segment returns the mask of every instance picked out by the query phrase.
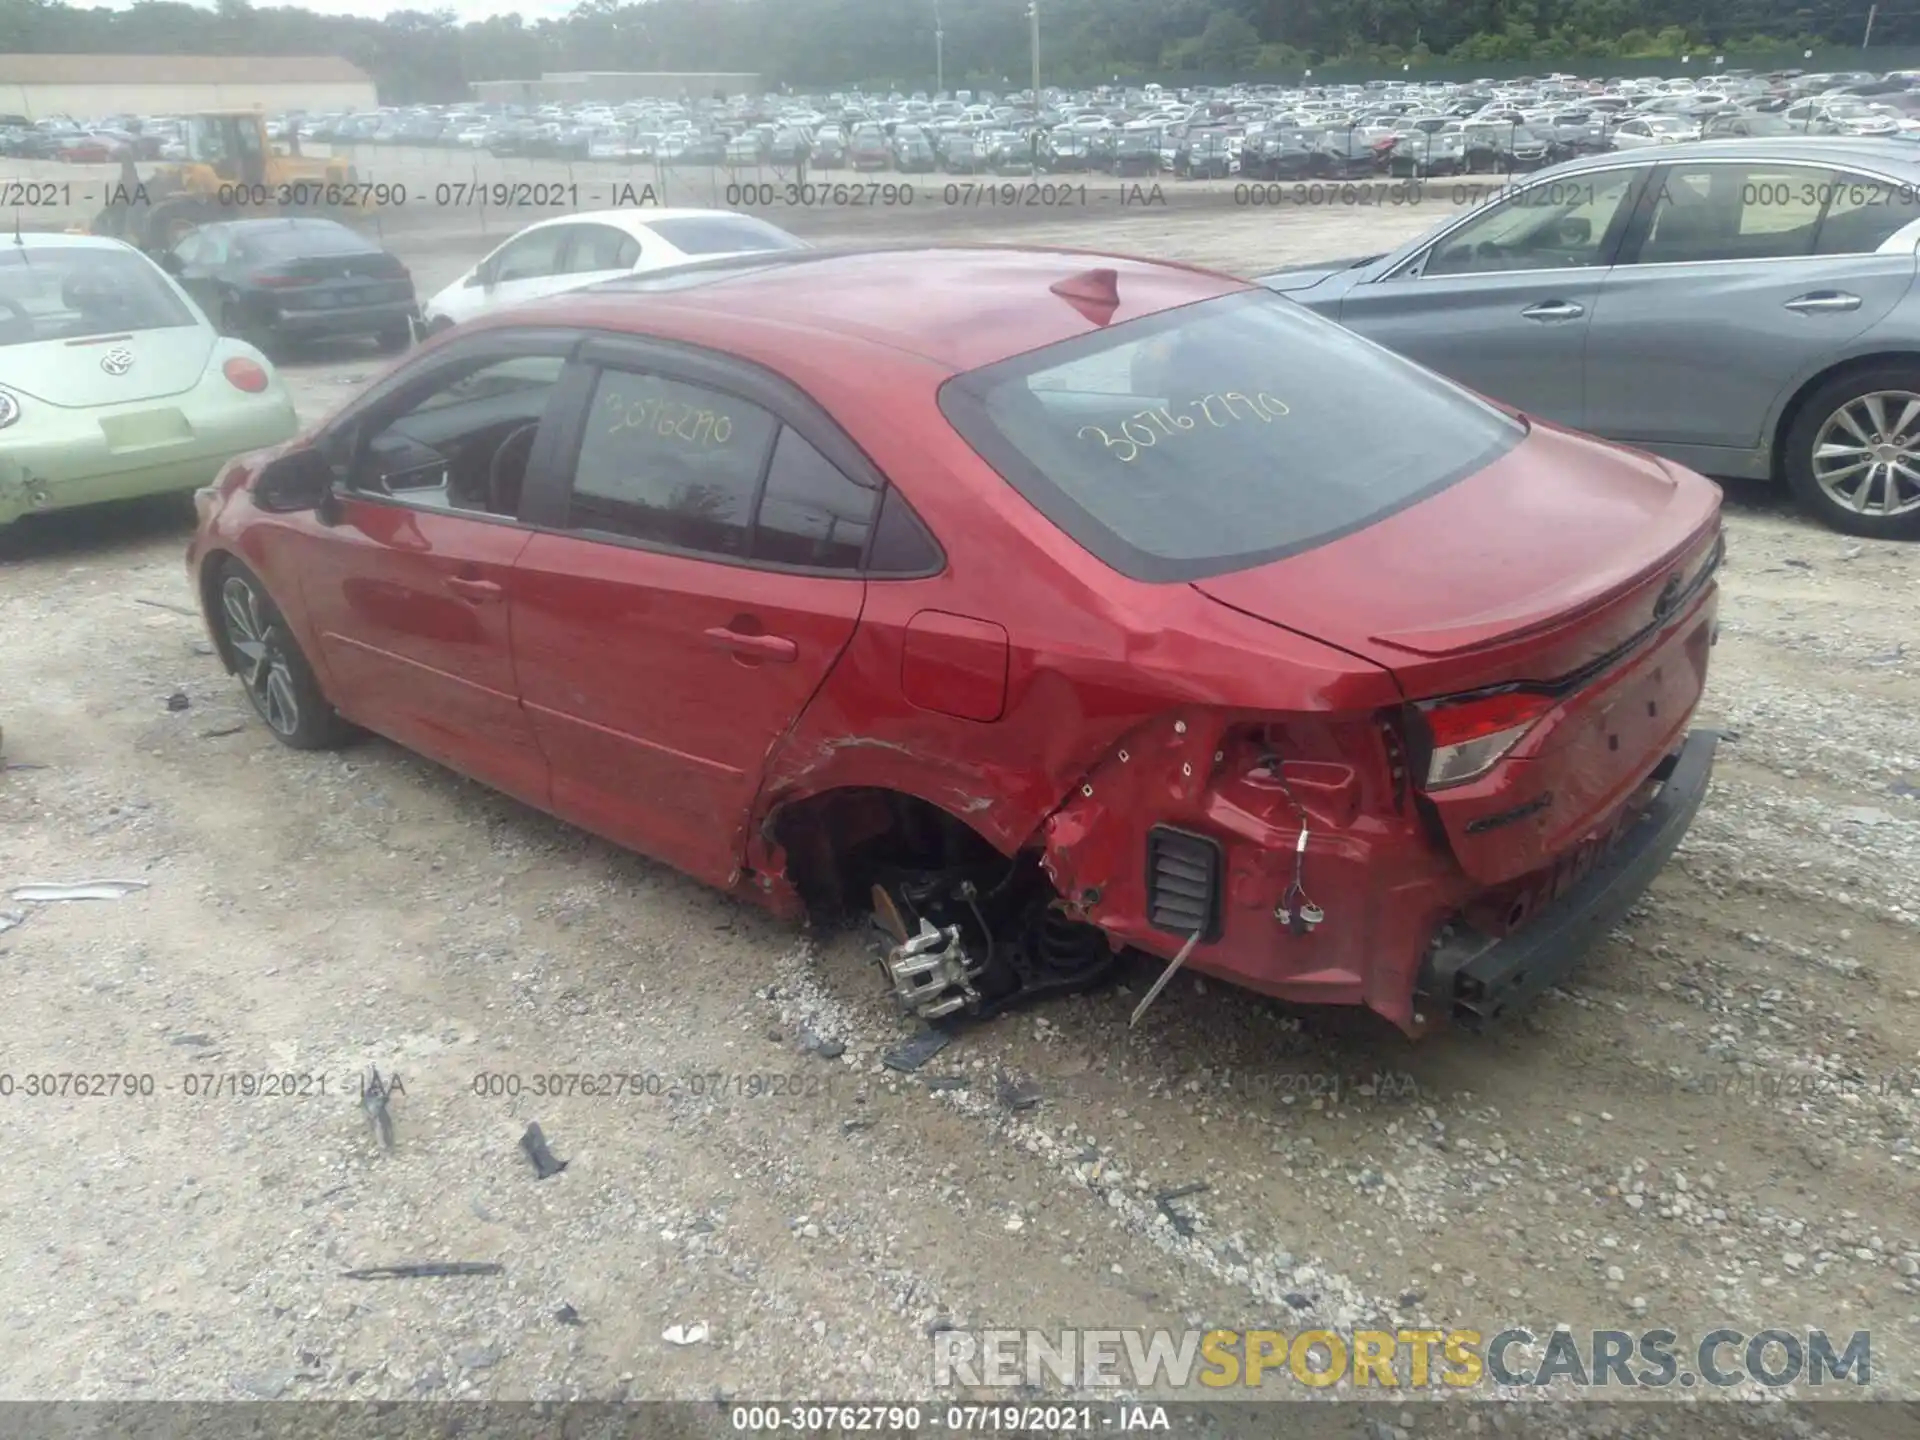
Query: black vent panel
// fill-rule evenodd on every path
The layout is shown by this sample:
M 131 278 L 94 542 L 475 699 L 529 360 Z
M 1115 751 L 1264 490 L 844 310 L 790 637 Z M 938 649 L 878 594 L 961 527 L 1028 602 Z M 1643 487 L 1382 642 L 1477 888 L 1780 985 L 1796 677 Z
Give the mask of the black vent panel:
M 1147 883 L 1149 920 L 1155 928 L 1186 937 L 1199 930 L 1205 943 L 1219 938 L 1223 855 L 1220 845 L 1209 837 L 1163 825 L 1154 827 L 1148 836 Z

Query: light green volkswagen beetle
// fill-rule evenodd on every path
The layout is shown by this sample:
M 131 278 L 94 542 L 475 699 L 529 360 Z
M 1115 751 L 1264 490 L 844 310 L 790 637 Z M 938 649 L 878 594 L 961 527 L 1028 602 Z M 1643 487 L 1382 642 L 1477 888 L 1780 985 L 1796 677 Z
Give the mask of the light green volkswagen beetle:
M 234 454 L 279 443 L 295 434 L 297 422 L 289 392 L 260 350 L 219 333 L 185 292 L 153 262 L 123 242 L 81 234 L 17 233 L 0 237 L 0 528 L 26 514 L 203 487 Z

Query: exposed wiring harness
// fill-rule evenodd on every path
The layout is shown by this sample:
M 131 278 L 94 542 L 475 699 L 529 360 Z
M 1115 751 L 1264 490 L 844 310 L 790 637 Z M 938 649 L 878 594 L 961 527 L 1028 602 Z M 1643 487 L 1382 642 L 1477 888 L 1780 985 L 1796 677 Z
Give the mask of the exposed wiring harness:
M 1276 753 L 1269 751 L 1264 754 L 1254 769 L 1268 772 L 1281 789 L 1300 824 L 1295 850 L 1292 880 L 1275 908 L 1275 916 L 1295 935 L 1306 935 L 1325 919 L 1324 911 L 1310 899 L 1304 888 L 1304 864 L 1310 837 L 1309 816 L 1285 780 L 1282 761 Z

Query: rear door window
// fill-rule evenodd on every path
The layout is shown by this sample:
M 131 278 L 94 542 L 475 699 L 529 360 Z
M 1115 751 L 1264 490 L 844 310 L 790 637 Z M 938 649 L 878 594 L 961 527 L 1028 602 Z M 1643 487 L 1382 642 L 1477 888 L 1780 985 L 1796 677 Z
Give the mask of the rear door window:
M 781 429 L 758 508 L 753 559 L 774 564 L 857 571 L 865 554 L 878 492 L 851 479 L 791 427 Z
M 567 261 L 567 272 L 575 274 L 630 269 L 639 261 L 641 251 L 640 242 L 631 235 L 607 225 L 583 224 L 573 228 L 573 238 Z
M 1833 173 L 1825 168 L 1770 163 L 1762 164 L 1698 164 L 1670 166 L 1657 183 L 1647 233 L 1634 262 L 1640 264 L 1680 263 L 1803 257 L 1812 254 L 1821 214 L 1833 184 Z
M 1892 236 L 1920 218 L 1920 186 L 1910 182 L 1899 183 L 1854 172 L 1835 171 L 1828 183 L 1827 208 L 1816 239 L 1815 253 L 1822 255 L 1865 254 L 1876 250 Z
M 1097 557 L 1125 575 L 1149 581 L 1192 579 L 1253 566 L 1333 540 L 1445 488 L 1515 446 L 1526 431 L 1520 422 L 1449 382 L 1268 291 L 1229 295 L 1081 337 L 956 377 L 941 388 L 940 405 L 961 435 L 1044 515 Z

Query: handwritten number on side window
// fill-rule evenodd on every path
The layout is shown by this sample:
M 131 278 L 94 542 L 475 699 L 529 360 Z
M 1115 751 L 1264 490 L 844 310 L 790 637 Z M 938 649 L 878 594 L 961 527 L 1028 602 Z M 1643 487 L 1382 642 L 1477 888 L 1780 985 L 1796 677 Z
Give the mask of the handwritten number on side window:
M 613 417 L 607 433 L 617 436 L 627 432 L 651 433 L 657 438 L 672 438 L 693 446 L 724 446 L 729 442 L 733 429 L 731 418 L 723 414 L 663 398 L 646 398 L 630 401 L 616 393 L 608 393 L 603 404 Z

